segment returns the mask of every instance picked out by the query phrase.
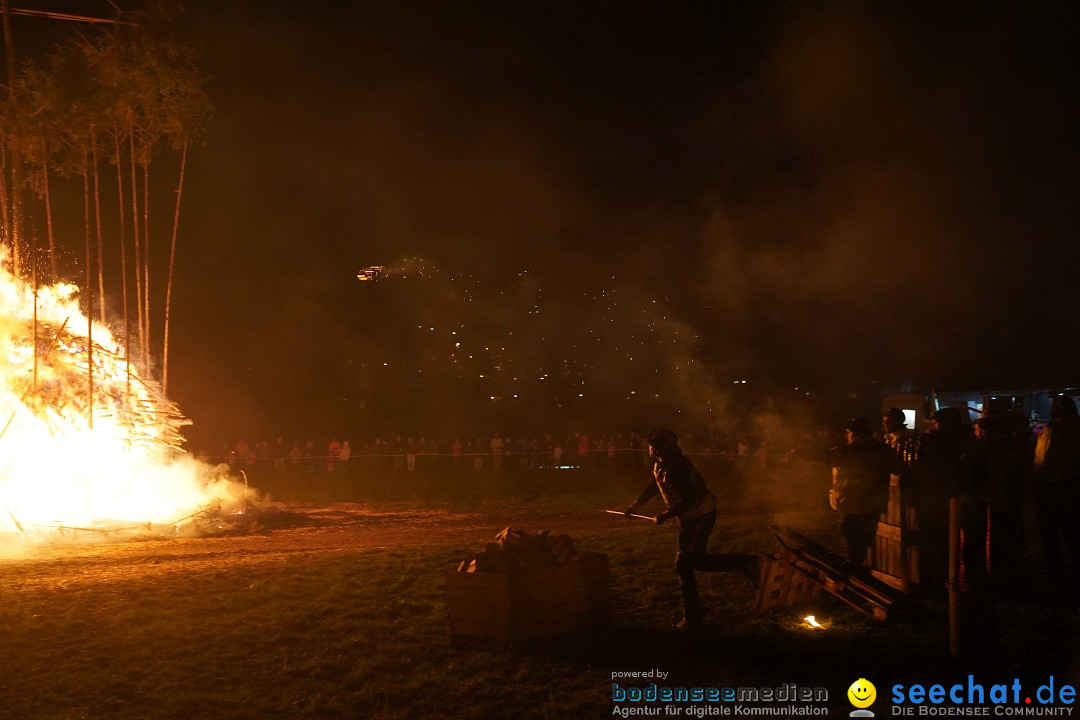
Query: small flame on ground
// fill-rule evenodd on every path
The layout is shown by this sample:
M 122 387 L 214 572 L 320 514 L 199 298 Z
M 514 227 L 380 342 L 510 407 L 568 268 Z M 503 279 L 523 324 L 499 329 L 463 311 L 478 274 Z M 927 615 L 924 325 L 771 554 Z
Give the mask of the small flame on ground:
M 812 627 L 817 628 L 823 627 L 816 619 L 814 615 L 809 615 L 804 618 L 805 622 Z

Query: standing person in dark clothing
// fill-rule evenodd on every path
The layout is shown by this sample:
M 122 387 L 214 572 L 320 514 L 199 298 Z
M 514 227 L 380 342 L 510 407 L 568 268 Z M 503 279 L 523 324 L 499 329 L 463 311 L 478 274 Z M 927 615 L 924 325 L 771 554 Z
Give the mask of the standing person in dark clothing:
M 679 524 L 678 549 L 675 562 L 685 617 L 676 625 L 681 629 L 691 629 L 702 625 L 703 618 L 695 570 L 710 572 L 743 572 L 756 584 L 759 556 L 746 554 L 708 554 L 707 548 L 709 537 L 715 525 L 717 500 L 707 487 L 704 479 L 696 467 L 683 453 L 678 443 L 678 438 L 671 429 L 656 429 L 650 435 L 648 441 L 649 454 L 653 461 L 653 478 L 635 501 L 625 512 L 628 516 L 659 493 L 667 509 L 653 517 L 653 522 L 659 525 L 674 517 Z
M 903 411 L 897 407 L 892 407 L 882 415 L 883 441 L 899 454 L 903 454 L 912 438 L 912 431 L 907 426 Z
M 1075 401 L 1069 396 L 1059 395 L 1052 400 L 1051 421 L 1039 434 L 1035 450 L 1034 492 L 1036 501 L 1036 519 L 1051 580 L 1056 583 L 1080 584 L 1080 422 Z
M 949 528 L 949 507 L 951 498 L 958 498 L 963 494 L 968 472 L 965 466 L 965 455 L 968 448 L 968 431 L 964 425 L 961 411 L 952 407 L 938 409 L 931 418 L 931 427 L 920 439 L 918 459 L 911 469 L 918 516 L 920 544 L 920 583 L 932 596 L 943 592 L 948 578 Z
M 971 499 L 985 502 L 985 516 L 988 520 L 989 546 L 988 570 L 993 585 L 1000 588 L 1011 588 L 1018 578 L 1022 562 L 1024 547 L 1023 503 L 1024 499 L 1024 472 L 1031 459 L 1031 448 L 1026 436 L 1026 422 L 1023 431 L 1017 432 L 1016 414 L 1011 411 L 997 412 L 992 411 L 974 422 L 974 437 L 969 460 L 972 485 Z M 972 542 L 979 542 L 986 534 L 976 537 L 977 521 L 974 528 L 966 521 L 964 531 L 965 551 Z M 966 561 L 973 557 L 978 562 L 978 551 L 967 554 Z
M 896 455 L 889 446 L 873 438 L 874 426 L 868 418 L 858 417 L 851 420 L 846 429 L 846 443 L 830 450 L 833 479 L 829 494 L 830 506 L 839 513 L 839 527 L 843 540 L 847 560 L 854 565 L 863 567 L 876 536 L 879 516 L 887 510 L 890 475 L 899 474 L 899 466 Z

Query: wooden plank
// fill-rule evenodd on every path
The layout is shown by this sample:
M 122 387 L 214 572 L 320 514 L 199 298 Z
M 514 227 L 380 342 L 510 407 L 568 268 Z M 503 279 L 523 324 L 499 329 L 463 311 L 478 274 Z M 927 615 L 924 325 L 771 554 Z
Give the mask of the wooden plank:
M 447 573 L 447 601 L 453 642 L 469 639 L 507 643 L 517 643 L 609 621 L 611 617 L 608 562 L 605 554 L 585 553 L 579 559 L 546 567 L 523 570 L 513 573 L 465 573 L 453 571 Z
M 457 588 L 505 591 L 509 586 L 509 576 L 504 573 L 486 573 L 449 571 L 444 574 L 448 586 Z
M 504 595 L 476 593 L 461 594 L 457 593 L 447 593 L 446 600 L 450 608 L 458 608 L 472 612 L 484 612 L 497 616 L 504 615 L 510 617 L 510 598 Z
M 511 627 L 529 627 L 539 625 L 545 625 L 571 618 L 577 618 L 582 625 L 589 623 L 599 610 L 595 604 L 588 598 L 584 598 L 575 602 L 556 606 L 538 606 L 519 610 L 515 608 L 511 615 Z
M 886 523 L 893 525 L 900 525 L 900 521 L 902 514 L 902 506 L 901 493 L 899 483 L 899 479 L 891 476 L 890 480 L 888 506 L 886 513 Z
M 497 588 L 471 587 L 447 585 L 447 596 L 451 603 L 478 604 L 492 605 L 505 608 L 509 605 L 510 594 L 508 590 Z
M 879 522 L 877 526 L 877 536 L 880 537 L 897 542 L 901 542 L 902 533 L 902 529 L 896 525 Z
M 608 582 L 592 582 L 572 587 L 565 587 L 539 593 L 533 593 L 511 592 L 509 606 L 516 609 L 531 607 L 558 606 L 602 595 L 606 598 Z
M 553 573 L 549 571 L 558 566 L 554 566 L 537 571 L 543 578 L 534 578 L 531 571 L 527 571 L 523 576 L 512 575 L 508 584 L 511 594 L 534 595 L 539 595 L 547 593 L 557 593 L 564 589 L 578 587 L 586 583 L 597 571 L 591 571 L 581 563 L 572 561 L 569 565 L 574 565 L 560 572 Z
M 871 565 L 876 577 L 891 586 L 907 592 L 913 584 L 917 584 L 919 576 L 918 531 L 917 512 L 906 496 L 906 488 L 901 487 L 901 479 L 893 477 L 890 481 L 888 508 L 878 526 L 878 536 L 876 540 Z
M 507 618 L 511 620 L 532 615 L 541 616 L 575 612 L 574 607 L 605 607 L 610 605 L 607 583 L 594 582 L 589 584 L 563 590 L 557 593 L 534 594 L 505 594 L 449 588 L 447 598 L 449 605 L 459 617 L 490 617 L 494 619 Z
M 466 637 L 494 640 L 506 643 L 512 642 L 514 638 L 509 623 L 485 622 L 473 619 L 457 620 L 451 614 L 451 633 L 453 638 Z
M 920 549 L 916 544 L 907 548 L 907 556 L 908 568 L 907 570 L 909 582 L 916 584 L 920 582 Z
M 865 578 L 860 576 L 861 569 L 854 566 L 812 541 L 786 528 L 772 527 L 786 553 L 791 555 L 790 563 L 792 567 L 851 607 L 877 620 L 884 620 L 904 600 L 904 596 L 896 592 L 894 588 L 871 577 Z
M 871 575 L 878 580 L 902 592 L 906 591 L 907 587 L 907 583 L 897 576 L 891 575 L 875 570 L 871 570 Z
M 808 601 L 817 595 L 819 589 L 817 585 L 808 581 L 790 565 L 784 553 L 763 556 L 760 580 L 752 608 L 753 612 L 762 613 L 775 608 L 791 606 L 796 603 Z

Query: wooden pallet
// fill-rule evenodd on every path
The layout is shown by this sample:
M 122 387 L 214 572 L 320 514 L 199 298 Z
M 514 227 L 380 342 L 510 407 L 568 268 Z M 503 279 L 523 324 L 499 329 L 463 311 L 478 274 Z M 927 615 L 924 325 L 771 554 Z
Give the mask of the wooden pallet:
M 762 556 L 760 579 L 752 610 L 756 613 L 763 613 L 773 609 L 791 607 L 796 604 L 810 601 L 818 595 L 821 586 L 808 578 L 793 565 L 791 553 L 782 552 L 774 554 Z
M 900 612 L 915 608 L 911 601 L 895 589 L 875 579 L 864 569 L 855 566 L 818 544 L 787 528 L 771 527 L 783 549 L 777 556 L 779 561 L 787 563 L 792 569 L 854 609 L 876 620 L 886 620 Z

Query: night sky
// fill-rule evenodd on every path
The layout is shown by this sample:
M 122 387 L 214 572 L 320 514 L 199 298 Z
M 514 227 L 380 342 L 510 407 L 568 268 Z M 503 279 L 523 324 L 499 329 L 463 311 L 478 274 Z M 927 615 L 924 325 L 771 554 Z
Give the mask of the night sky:
M 906 386 L 943 389 L 1048 387 L 1076 384 L 1078 182 L 1080 98 L 1075 3 L 963 2 L 389 2 L 188 0 L 180 34 L 197 49 L 215 109 L 205 146 L 192 156 L 182 223 L 169 394 L 196 423 L 190 434 L 206 442 L 243 435 L 448 434 L 512 429 L 526 419 L 589 428 L 724 417 L 746 385 L 827 397 L 858 392 L 876 409 L 875 390 Z M 360 283 L 356 273 L 371 264 L 388 267 L 381 279 Z

